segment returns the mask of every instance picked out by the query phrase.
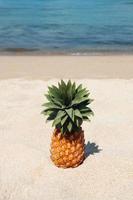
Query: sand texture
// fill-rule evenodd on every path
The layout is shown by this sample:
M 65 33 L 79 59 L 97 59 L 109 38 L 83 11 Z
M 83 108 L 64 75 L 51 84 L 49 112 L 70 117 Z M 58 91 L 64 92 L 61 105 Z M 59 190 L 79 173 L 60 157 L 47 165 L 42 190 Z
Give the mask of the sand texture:
M 97 78 L 120 78 L 129 79 L 133 78 L 133 55 L 111 55 L 107 56 L 103 55 L 99 56 L 0 56 L 0 79 L 11 78 L 21 78 L 26 77 L 24 78 L 41 79 L 46 80 L 54 78 L 74 78 L 78 79 Z
M 44 100 L 43 92 L 46 92 L 47 85 L 58 82 L 55 79 L 47 81 L 39 80 L 13 79 L 0 80 L 0 200 L 133 200 L 133 80 L 112 80 L 91 80 L 87 79 L 76 81 L 81 82 L 90 89 L 91 95 L 95 100 L 91 107 L 95 111 L 95 116 L 90 123 L 84 123 L 83 128 L 85 132 L 86 145 L 86 151 L 87 157 L 83 164 L 74 169 L 59 169 L 52 164 L 49 157 L 49 151 L 50 139 L 52 132 L 51 123 L 46 124 L 44 118 L 40 113 L 42 109 L 41 106 Z

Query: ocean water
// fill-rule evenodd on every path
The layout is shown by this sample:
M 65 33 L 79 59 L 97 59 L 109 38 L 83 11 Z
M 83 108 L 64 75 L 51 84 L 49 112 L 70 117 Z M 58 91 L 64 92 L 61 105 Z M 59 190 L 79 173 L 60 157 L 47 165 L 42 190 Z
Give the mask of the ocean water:
M 0 51 L 22 51 L 50 53 L 70 53 L 75 54 L 95 52 L 133 52 L 133 0 L 78 0 L 74 1 L 70 0 L 0 0 Z

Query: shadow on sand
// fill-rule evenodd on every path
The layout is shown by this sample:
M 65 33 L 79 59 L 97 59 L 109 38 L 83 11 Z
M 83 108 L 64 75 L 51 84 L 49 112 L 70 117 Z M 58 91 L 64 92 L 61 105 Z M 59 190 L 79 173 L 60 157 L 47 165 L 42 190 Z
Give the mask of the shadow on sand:
M 98 153 L 103 150 L 101 149 L 100 149 L 98 145 L 95 144 L 97 143 L 92 142 L 94 143 L 92 143 L 88 141 L 88 142 L 85 146 L 85 155 L 86 159 L 89 155 L 95 155 L 93 154 Z

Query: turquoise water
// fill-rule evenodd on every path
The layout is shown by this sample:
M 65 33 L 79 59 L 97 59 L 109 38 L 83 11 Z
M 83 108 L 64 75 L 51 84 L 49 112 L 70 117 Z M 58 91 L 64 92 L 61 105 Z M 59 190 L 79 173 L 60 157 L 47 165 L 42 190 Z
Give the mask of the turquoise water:
M 37 51 L 47 53 L 77 53 L 100 52 L 133 52 L 133 0 L 78 0 L 74 1 L 70 0 L 0 0 L 0 51 Z

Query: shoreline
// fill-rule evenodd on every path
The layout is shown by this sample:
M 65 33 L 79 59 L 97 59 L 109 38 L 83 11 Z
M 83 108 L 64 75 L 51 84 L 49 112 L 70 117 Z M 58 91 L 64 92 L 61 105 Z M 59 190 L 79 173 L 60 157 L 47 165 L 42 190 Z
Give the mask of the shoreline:
M 98 51 L 82 52 L 57 52 L 59 51 L 53 52 L 38 51 L 34 50 L 20 49 L 14 50 L 15 49 L 8 51 L 1 51 L 0 49 L 0 57 L 3 56 L 124 56 L 122 55 L 127 56 L 131 56 L 133 55 L 133 51 Z
M 31 55 L 17 55 L 13 56 L 5 55 L 0 55 L 0 79 L 18 78 L 35 79 L 39 79 L 46 80 L 55 78 L 60 79 L 60 78 L 69 79 L 67 78 L 74 79 L 129 79 L 133 79 L 133 55 L 105 55 L 76 56 L 63 56 L 65 55 L 60 56 L 54 55 L 56 56 L 43 56 L 39 55 L 35 56 Z

